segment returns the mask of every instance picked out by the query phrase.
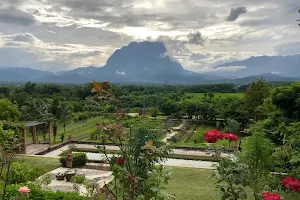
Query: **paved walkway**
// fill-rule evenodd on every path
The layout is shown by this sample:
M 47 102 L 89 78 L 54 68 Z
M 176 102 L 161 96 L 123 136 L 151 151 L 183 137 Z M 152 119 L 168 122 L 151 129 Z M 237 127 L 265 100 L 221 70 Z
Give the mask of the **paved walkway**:
M 192 156 L 207 157 L 211 157 L 212 155 L 212 153 L 201 151 L 192 150 L 176 149 L 172 149 L 172 154 L 179 155 Z M 50 157 L 54 157 L 58 156 L 64 151 L 68 149 L 70 145 L 67 145 L 57 150 L 55 150 L 46 154 L 44 155 Z M 76 148 L 93 150 L 97 150 L 97 149 L 95 145 L 87 144 L 76 144 L 71 146 L 75 146 Z M 120 150 L 119 147 L 115 146 L 107 145 L 105 146 L 107 150 L 112 150 L 116 151 Z M 229 157 L 229 154 L 223 153 L 222 152 L 221 157 Z
M 163 165 L 167 166 L 188 167 L 197 168 L 214 169 L 213 165 L 216 162 L 204 161 L 187 160 L 183 159 L 171 159 L 171 158 L 166 161 Z M 179 155 L 201 156 L 205 156 L 207 157 L 210 156 L 205 153 L 206 152 L 196 151 L 188 151 L 180 149 L 174 149 L 173 152 L 174 154 Z M 100 161 L 105 159 L 104 154 L 96 153 L 86 153 L 89 160 Z M 44 155 L 42 156 L 49 157 L 59 157 L 59 156 L 63 151 L 68 149 L 68 145 L 65 146 L 57 150 L 51 152 Z M 76 148 L 97 150 L 95 149 L 97 149 L 94 145 L 86 144 L 78 144 L 77 143 Z M 107 150 L 118 150 L 120 149 L 116 146 L 106 146 Z M 228 154 L 224 154 L 221 156 L 228 156 Z

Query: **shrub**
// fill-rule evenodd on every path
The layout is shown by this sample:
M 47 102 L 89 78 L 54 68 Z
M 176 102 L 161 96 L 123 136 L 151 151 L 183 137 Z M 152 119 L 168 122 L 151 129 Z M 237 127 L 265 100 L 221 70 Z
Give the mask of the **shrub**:
M 29 181 L 33 181 L 41 175 L 41 172 L 45 171 L 42 168 L 38 167 L 30 167 L 27 163 L 23 163 L 21 164 L 18 162 L 14 162 L 13 164 L 12 162 L 11 170 L 10 183 L 12 184 L 25 183 Z
M 87 162 L 87 157 L 85 153 L 78 152 L 76 153 L 72 153 L 72 167 L 80 167 L 84 166 Z M 60 159 L 60 163 L 61 163 L 63 167 L 66 167 L 67 152 L 64 152 Z
M 44 190 L 43 190 L 38 186 L 34 184 L 30 183 L 28 183 L 27 186 L 31 191 L 29 194 L 29 199 L 32 200 L 83 200 L 86 199 L 78 194 L 70 192 L 55 192 Z M 5 196 L 5 199 L 15 199 L 21 196 L 18 191 L 20 187 L 22 187 L 25 185 L 16 184 L 18 185 L 9 185 L 7 188 L 7 192 Z

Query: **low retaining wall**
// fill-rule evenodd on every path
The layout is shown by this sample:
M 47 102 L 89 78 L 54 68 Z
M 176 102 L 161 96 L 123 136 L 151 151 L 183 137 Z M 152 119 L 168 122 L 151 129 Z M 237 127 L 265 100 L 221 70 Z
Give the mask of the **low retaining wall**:
M 66 142 L 65 142 L 52 146 L 47 149 L 37 153 L 37 154 L 34 155 L 43 155 L 53 151 L 61 148 L 68 144 L 70 144 L 70 142 L 68 141 Z

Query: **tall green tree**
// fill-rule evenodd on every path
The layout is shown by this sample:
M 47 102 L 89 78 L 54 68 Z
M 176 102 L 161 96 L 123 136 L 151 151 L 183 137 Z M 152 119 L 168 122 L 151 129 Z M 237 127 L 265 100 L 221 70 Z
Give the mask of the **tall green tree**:
M 259 126 L 253 126 L 252 129 L 252 135 L 244 141 L 243 145 L 243 149 L 241 153 L 238 157 L 241 163 L 248 166 L 248 171 L 246 175 L 246 179 L 249 185 L 253 190 L 253 195 L 255 200 L 261 200 L 261 195 L 260 195 L 263 191 L 265 185 L 267 185 L 271 170 L 273 170 L 276 163 L 274 157 L 273 153 L 275 149 L 274 145 L 264 136 L 264 130 Z
M 66 132 L 66 128 L 67 124 L 69 124 L 73 118 L 72 115 L 72 111 L 73 109 L 70 103 L 66 102 L 61 102 L 59 106 L 60 112 L 58 120 L 59 120 L 59 123 L 63 125 L 63 129 L 64 129 L 63 133 L 61 135 L 61 141 L 63 142 L 65 138 Z
M 247 89 L 245 95 L 245 107 L 248 113 L 248 116 L 253 119 L 255 120 L 259 120 L 262 119 L 262 115 L 263 115 L 258 108 L 263 105 L 264 101 L 269 95 L 269 87 L 267 83 L 262 79 L 260 79 L 257 81 L 252 83 Z
M 24 92 L 25 92 L 29 94 L 31 94 L 35 92 L 36 84 L 31 82 L 27 82 L 24 87 Z
M 33 98 L 29 95 L 29 94 L 25 92 L 20 92 L 16 91 L 11 95 L 10 100 L 18 106 L 19 111 L 23 112 L 22 111 L 25 105 Z
M 0 86 L 0 95 L 1 93 L 4 97 L 8 98 L 10 95 L 10 88 L 6 86 Z
M 51 120 L 53 123 L 53 132 L 54 142 L 55 144 L 58 129 L 58 125 L 61 114 L 60 112 L 61 106 L 60 108 L 61 99 L 55 96 L 54 96 L 52 101 L 50 105 Z
M 299 121 L 300 119 L 300 82 L 296 83 L 295 83 L 290 86 L 285 86 L 276 88 L 272 91 L 271 96 L 272 102 L 282 113 L 287 122 L 292 122 Z
M 19 111 L 17 106 L 7 99 L 0 99 L 0 121 L 10 121 L 15 122 L 19 121 L 19 120 L 21 116 L 21 112 Z

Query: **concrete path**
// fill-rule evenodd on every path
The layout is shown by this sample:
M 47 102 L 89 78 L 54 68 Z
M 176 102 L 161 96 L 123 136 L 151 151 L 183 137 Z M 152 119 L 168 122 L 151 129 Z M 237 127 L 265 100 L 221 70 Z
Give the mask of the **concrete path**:
M 207 157 L 211 157 L 213 153 L 209 152 L 200 151 L 192 150 L 176 149 L 172 149 L 172 154 L 179 155 L 192 156 Z M 55 157 L 60 155 L 63 151 L 67 150 L 70 145 L 67 145 L 57 150 L 45 154 L 45 156 L 52 157 L 54 156 Z M 97 149 L 95 145 L 87 144 L 76 144 L 71 146 L 75 146 L 76 148 L 93 150 L 97 150 Z M 108 150 L 111 150 L 116 151 L 120 150 L 119 147 L 115 146 L 107 145 L 104 147 Z M 229 157 L 229 154 L 223 153 L 221 153 L 221 157 Z
M 216 162 L 204 161 L 187 160 L 181 159 L 173 159 L 169 158 L 166 162 L 162 163 L 161 164 L 165 166 L 184 167 L 198 168 L 209 169 L 214 169 L 214 166 L 212 165 L 216 164 Z M 104 154 L 96 153 L 86 153 L 88 160 L 98 161 L 102 161 L 106 159 L 105 158 Z M 108 157 L 111 157 L 113 155 L 108 155 Z
M 200 168 L 209 169 L 214 169 L 213 164 L 214 166 L 215 162 L 205 161 L 186 160 L 184 159 L 171 159 L 171 158 L 161 165 L 169 166 L 184 167 Z M 186 151 L 178 149 L 174 149 L 174 153 L 178 155 L 190 155 L 207 156 L 205 152 L 191 151 Z M 96 153 L 86 153 L 89 160 L 97 161 L 101 161 L 105 160 L 105 158 L 104 154 Z M 62 148 L 46 154 L 42 156 L 49 157 L 58 157 L 64 150 L 68 149 L 68 146 L 66 146 Z M 76 147 L 78 148 L 93 149 L 97 149 L 94 145 L 82 144 L 77 144 Z M 117 150 L 120 149 L 116 146 L 107 146 L 105 147 L 109 150 Z M 108 155 L 109 157 L 113 155 Z

